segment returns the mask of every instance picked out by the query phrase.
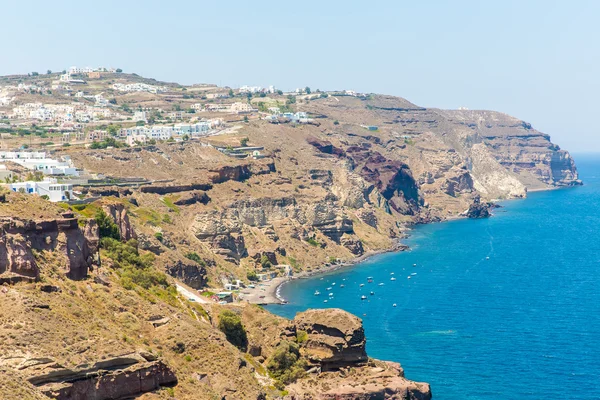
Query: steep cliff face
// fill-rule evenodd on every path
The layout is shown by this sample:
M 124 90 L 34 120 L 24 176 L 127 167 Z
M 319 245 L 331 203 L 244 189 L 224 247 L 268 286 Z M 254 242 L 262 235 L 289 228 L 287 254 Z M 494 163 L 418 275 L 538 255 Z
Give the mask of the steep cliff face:
M 440 112 L 453 122 L 466 127 L 481 137 L 482 141 L 494 157 L 504 168 L 518 176 L 527 187 L 537 189 L 552 186 L 571 186 L 580 184 L 574 161 L 568 152 L 561 149 L 550 141 L 550 136 L 542 133 L 533 128 L 529 123 L 499 112 L 488 111 L 453 110 Z
M 60 265 L 67 276 L 72 279 L 82 279 L 87 277 L 88 271 L 94 264 L 96 255 L 98 239 L 98 232 L 95 221 L 86 221 L 81 229 L 76 218 L 36 221 L 13 218 L 4 218 L 0 223 L 0 279 L 6 281 L 15 281 L 29 279 L 38 280 L 40 273 L 37 258 L 45 256 L 39 252 L 47 251 L 63 257 L 65 263 Z
M 211 174 L 209 178 L 211 182 L 217 184 L 232 180 L 235 181 L 243 181 L 249 179 L 252 175 L 258 175 L 269 174 L 276 171 L 274 162 L 262 162 L 258 163 L 246 164 L 231 166 L 223 166 L 209 171 Z
M 387 399 L 430 400 L 432 395 L 428 384 L 415 382 L 406 379 L 400 364 L 369 359 L 365 349 L 366 341 L 361 319 L 339 309 L 329 309 L 327 310 L 310 310 L 298 314 L 283 333 L 284 339 L 306 334 L 306 341 L 301 345 L 300 352 L 311 364 L 313 373 L 286 388 L 290 394 L 284 399 L 303 398 L 338 399 Z
M 122 203 L 110 203 L 103 206 L 104 210 L 110 218 L 114 221 L 118 228 L 121 240 L 126 241 L 137 238 L 136 234 L 129 219 L 128 213 L 125 207 Z
M 339 309 L 334 309 L 325 311 L 321 310 L 309 310 L 299 314 L 294 318 L 293 323 L 296 332 L 301 331 L 308 333 L 308 337 L 302 349 L 304 354 L 311 362 L 319 365 L 322 371 L 335 370 L 347 366 L 364 363 L 368 360 L 365 348 L 366 340 L 361 320 L 357 317 Z
M 311 231 L 318 231 L 336 243 L 345 246 L 354 254 L 362 254 L 363 248 L 355 234 L 352 220 L 338 207 L 333 199 L 329 197 L 319 201 L 300 206 L 292 196 L 282 198 L 265 198 L 245 200 L 232 203 L 220 212 L 214 210 L 196 214 L 195 219 L 190 228 L 195 237 L 206 245 L 217 254 L 224 256 L 228 261 L 237 262 L 248 255 L 244 237 L 250 228 L 257 228 L 274 242 L 278 240 L 279 236 L 277 232 L 280 228 L 306 232 L 300 235 L 307 239 L 307 233 Z

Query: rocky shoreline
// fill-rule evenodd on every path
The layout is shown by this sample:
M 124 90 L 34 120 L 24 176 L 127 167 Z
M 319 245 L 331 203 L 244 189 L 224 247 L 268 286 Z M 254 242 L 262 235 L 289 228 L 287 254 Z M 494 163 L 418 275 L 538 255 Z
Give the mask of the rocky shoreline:
M 279 277 L 263 284 L 261 289 L 265 289 L 263 295 L 265 297 L 256 302 L 256 296 L 244 297 L 244 300 L 252 304 L 266 305 L 269 304 L 277 304 L 282 305 L 287 304 L 287 300 L 281 296 L 280 289 L 286 284 L 294 280 L 311 278 L 319 275 L 332 272 L 361 263 L 374 256 L 387 253 L 404 251 L 409 250 L 409 247 L 397 241 L 393 247 L 386 249 L 371 251 L 347 261 L 341 263 L 325 265 L 320 266 L 314 270 L 302 272 L 292 277 Z
M 254 297 L 246 297 L 244 300 L 251 304 L 265 305 L 274 304 L 285 305 L 289 301 L 281 296 L 280 291 L 285 284 L 297 279 L 307 279 L 332 272 L 361 263 L 376 255 L 410 250 L 409 246 L 400 242 L 410 236 L 407 232 L 403 237 L 397 240 L 392 247 L 385 249 L 370 251 L 362 255 L 341 263 L 335 264 L 325 264 L 318 267 L 314 270 L 301 272 L 293 277 L 280 277 L 262 284 L 264 291 L 264 298 L 258 300 Z M 469 210 L 458 215 L 448 217 L 442 221 L 427 221 L 420 224 L 427 224 L 437 222 L 441 223 L 465 219 L 470 219 L 487 218 L 494 215 L 491 210 L 503 207 L 495 202 L 481 204 L 477 201 L 472 204 L 482 209 L 485 208 L 488 212 L 475 215 L 469 214 Z M 560 189 L 554 188 L 540 189 L 531 190 L 537 192 Z

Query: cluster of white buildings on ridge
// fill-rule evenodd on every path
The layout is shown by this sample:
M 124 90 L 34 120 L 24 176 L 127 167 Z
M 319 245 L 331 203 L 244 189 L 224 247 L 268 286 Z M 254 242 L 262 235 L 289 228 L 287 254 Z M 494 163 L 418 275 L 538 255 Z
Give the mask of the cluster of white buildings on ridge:
M 204 105 L 199 103 L 191 106 L 191 108 L 197 111 L 222 112 L 226 113 L 239 114 L 255 112 L 258 110 L 253 108 L 251 104 L 242 102 L 235 102 L 227 104 L 223 103 L 209 103 Z
M 270 93 L 272 94 L 276 92 L 276 91 L 275 87 L 271 85 L 267 88 L 263 88 L 259 86 L 250 86 L 244 85 L 238 89 L 239 93 L 248 93 L 252 94 L 259 93 Z
M 176 124 L 172 126 L 168 125 L 139 126 L 121 129 L 119 133 L 120 137 L 125 139 L 128 145 L 132 146 L 138 143 L 143 144 L 150 140 L 167 140 L 175 136 L 188 135 L 191 137 L 199 137 L 207 135 L 210 131 L 219 127 L 224 123 L 219 119 L 213 119 L 194 123 L 184 123 Z
M 0 151 L 0 164 L 7 162 L 13 162 L 33 171 L 40 171 L 46 175 L 57 175 L 78 176 L 79 173 L 68 156 L 65 156 L 63 161 L 48 158 L 45 152 L 22 152 Z
M 107 72 L 112 73 L 116 72 L 116 69 L 114 68 L 96 67 L 98 68 L 88 67 L 79 67 L 73 66 L 68 69 L 68 73 L 73 74 L 87 74 L 93 72 Z
M 19 119 L 31 119 L 46 122 L 62 123 L 77 122 L 88 122 L 102 118 L 110 118 L 117 115 L 107 107 L 103 107 L 99 105 L 107 105 L 107 101 L 99 95 L 94 96 L 97 106 L 90 106 L 78 103 L 66 104 L 27 103 L 13 108 L 13 112 L 10 118 Z
M 158 86 L 141 83 L 134 83 L 128 84 L 116 83 L 112 85 L 114 89 L 123 92 L 147 92 L 157 94 L 155 93 L 167 92 L 168 88 L 164 86 Z

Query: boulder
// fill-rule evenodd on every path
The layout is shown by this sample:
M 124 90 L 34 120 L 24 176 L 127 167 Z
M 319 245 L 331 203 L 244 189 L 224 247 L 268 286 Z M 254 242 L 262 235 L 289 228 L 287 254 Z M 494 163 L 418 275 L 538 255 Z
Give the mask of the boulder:
M 311 362 L 320 365 L 322 371 L 334 370 L 344 367 L 365 363 L 368 359 L 365 348 L 366 340 L 361 319 L 341 309 L 329 309 L 325 310 L 310 310 L 297 314 L 292 323 L 297 331 L 304 331 L 309 335 L 301 350 L 302 354 Z
M 206 204 L 210 201 L 210 197 L 203 191 L 194 191 L 194 192 L 183 194 L 180 198 L 175 201 L 174 200 L 174 204 L 179 206 L 195 204 L 196 203 Z
M 199 289 L 207 285 L 207 272 L 205 266 L 196 263 L 192 261 L 185 262 L 181 261 L 178 261 L 172 264 L 167 264 L 166 269 L 167 273 L 173 277 L 181 281 L 192 288 Z
M 466 214 L 468 218 L 477 219 L 486 218 L 491 216 L 490 209 L 492 203 L 481 202 L 479 197 L 475 197 Z

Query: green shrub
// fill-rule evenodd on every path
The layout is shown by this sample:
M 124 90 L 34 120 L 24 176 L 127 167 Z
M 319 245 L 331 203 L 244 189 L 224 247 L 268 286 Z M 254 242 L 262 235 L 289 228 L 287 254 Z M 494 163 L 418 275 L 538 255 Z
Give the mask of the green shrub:
M 137 248 L 138 244 L 136 240 L 131 240 L 125 243 L 119 241 L 109 237 L 106 237 L 101 240 L 101 246 L 105 251 L 105 255 L 113 261 L 114 268 L 116 268 L 122 284 L 127 289 L 133 289 L 135 285 L 148 289 L 155 287 L 170 288 L 166 275 L 153 268 L 154 256 L 150 253 L 140 255 Z
M 272 263 L 271 263 L 266 255 L 262 255 L 261 260 L 260 262 L 262 267 L 265 269 L 269 269 L 272 267 Z
M 98 226 L 100 238 L 110 238 L 114 239 L 119 240 L 121 239 L 118 227 L 110 217 L 101 209 L 96 212 L 95 219 Z M 79 208 L 75 207 L 76 211 Z
M 197 253 L 193 252 L 189 252 L 185 254 L 185 257 L 201 265 L 205 265 L 205 263 L 200 257 Z
M 297 341 L 299 344 L 306 342 L 308 339 L 308 334 L 307 332 L 302 330 L 298 330 L 296 333 Z
M 278 381 L 276 386 L 281 390 L 286 385 L 294 382 L 298 379 L 304 377 L 306 374 L 307 363 L 305 359 L 300 358 L 299 345 L 295 343 L 284 341 L 276 349 L 267 364 L 267 368 L 273 377 Z
M 255 271 L 250 271 L 248 272 L 247 273 L 247 279 L 250 281 L 258 281 L 258 277 Z
M 163 240 L 163 236 L 162 232 L 156 232 L 154 235 L 156 239 L 162 242 Z
M 319 247 L 319 243 L 313 238 L 308 238 L 307 241 L 310 245 L 315 247 Z
M 242 351 L 246 351 L 247 345 L 248 344 L 247 335 L 239 316 L 230 310 L 224 310 L 219 315 L 219 320 L 218 327 L 225 335 L 228 341 Z

